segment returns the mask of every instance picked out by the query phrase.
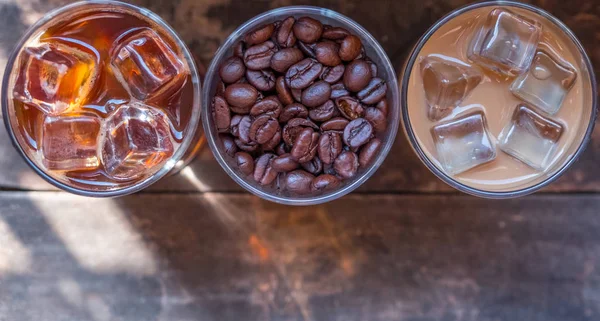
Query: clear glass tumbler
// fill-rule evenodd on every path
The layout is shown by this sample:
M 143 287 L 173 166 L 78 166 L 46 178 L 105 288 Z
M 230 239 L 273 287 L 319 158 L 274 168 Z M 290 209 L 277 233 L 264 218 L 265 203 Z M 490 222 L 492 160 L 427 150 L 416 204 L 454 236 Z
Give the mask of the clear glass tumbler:
M 50 12 L 30 28 L 16 46 L 9 58 L 4 75 L 2 87 L 2 110 L 5 124 L 10 137 L 15 147 L 34 171 L 51 184 L 63 190 L 79 195 L 95 197 L 113 197 L 125 195 L 139 191 L 158 181 L 173 170 L 179 169 L 193 158 L 194 154 L 198 152 L 201 134 L 198 129 L 200 120 L 201 108 L 201 81 L 193 58 L 185 44 L 170 26 L 157 15 L 146 9 L 118 1 L 102 0 L 93 0 L 70 4 Z M 17 74 L 19 59 L 25 47 L 33 43 L 52 28 L 64 23 L 76 23 L 78 18 L 88 14 L 106 18 L 120 14 L 132 16 L 142 21 L 163 38 L 172 48 L 189 70 L 189 79 L 184 90 L 188 93 L 190 110 L 186 112 L 187 124 L 183 123 L 181 131 L 181 138 L 175 147 L 171 156 L 159 165 L 158 169 L 147 176 L 121 183 L 115 184 L 104 181 L 90 181 L 74 179 L 69 179 L 45 168 L 37 155 L 38 151 L 28 148 L 26 138 L 20 133 L 14 106 L 13 95 Z M 98 30 L 98 34 L 91 36 L 90 43 L 102 40 L 102 30 Z
M 447 184 L 463 192 L 485 198 L 512 198 L 526 195 L 532 193 L 553 182 L 570 167 L 581 154 L 589 143 L 597 115 L 597 84 L 590 60 L 581 44 L 574 34 L 559 20 L 545 11 L 532 5 L 509 1 L 486 1 L 465 6 L 452 12 L 435 23 L 420 39 L 414 47 L 405 64 L 401 78 L 402 123 L 409 142 L 415 152 L 428 169 Z M 551 27 L 551 32 L 561 33 L 560 37 L 567 39 L 569 47 L 574 49 L 571 52 L 580 71 L 579 78 L 583 83 L 581 92 L 583 104 L 581 116 L 578 123 L 572 125 L 567 130 L 576 131 L 575 137 L 568 146 L 564 147 L 565 152 L 558 155 L 558 159 L 545 171 L 526 180 L 518 181 L 514 184 L 503 187 L 490 187 L 472 186 L 446 173 L 430 151 L 425 148 L 416 132 L 415 123 L 411 122 L 409 99 L 411 78 L 418 70 L 420 53 L 431 38 L 435 36 L 442 37 L 447 35 L 447 29 L 439 30 L 456 18 L 475 16 L 475 10 L 487 8 L 492 9 L 491 7 L 499 7 L 516 11 L 521 10 L 541 19 Z M 474 21 L 464 22 L 465 26 Z M 450 30 L 456 26 L 449 24 Z M 496 153 L 502 153 L 499 149 Z M 457 40 L 456 45 L 460 45 Z
M 379 44 L 364 28 L 354 21 L 332 10 L 317 7 L 305 6 L 293 6 L 280 8 L 266 12 L 247 21 L 234 31 L 216 53 L 208 69 L 202 94 L 203 98 L 203 125 L 208 143 L 216 159 L 229 176 L 241 186 L 250 192 L 264 199 L 279 203 L 293 205 L 312 205 L 332 201 L 349 193 L 357 188 L 373 175 L 386 157 L 392 146 L 397 133 L 400 120 L 399 95 L 398 83 L 394 69 L 385 52 Z M 216 91 L 219 81 L 218 70 L 223 61 L 232 55 L 234 45 L 243 38 L 245 34 L 261 25 L 284 19 L 289 16 L 299 17 L 306 16 L 311 17 L 325 24 L 345 28 L 360 38 L 368 56 L 379 66 L 378 76 L 386 81 L 388 86 L 388 101 L 390 106 L 388 116 L 388 127 L 384 135 L 384 144 L 375 160 L 368 168 L 360 170 L 354 178 L 345 182 L 337 189 L 319 195 L 293 196 L 284 195 L 275 189 L 258 185 L 254 180 L 249 179 L 238 171 L 234 162 L 224 151 L 212 116 L 210 103 Z

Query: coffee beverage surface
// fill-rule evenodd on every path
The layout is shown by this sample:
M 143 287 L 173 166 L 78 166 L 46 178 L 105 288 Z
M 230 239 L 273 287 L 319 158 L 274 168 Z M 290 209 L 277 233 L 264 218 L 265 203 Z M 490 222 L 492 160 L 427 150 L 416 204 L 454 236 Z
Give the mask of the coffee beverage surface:
M 573 41 L 557 26 L 545 18 L 525 9 L 509 7 L 483 7 L 468 11 L 450 20 L 436 30 L 419 52 L 417 60 L 410 71 L 407 99 L 410 125 L 420 147 L 435 166 L 462 184 L 486 191 L 512 191 L 534 185 L 563 166 L 581 143 L 591 112 L 591 91 L 587 67 L 584 60 Z
M 96 5 L 55 18 L 46 24 L 46 28 L 34 34 L 19 53 L 13 70 L 8 108 L 12 126 L 17 140 L 31 160 L 54 179 L 76 188 L 91 191 L 115 190 L 133 185 L 152 176 L 175 154 L 182 142 L 192 114 L 194 95 L 191 72 L 182 50 L 173 37 L 154 21 L 130 9 Z

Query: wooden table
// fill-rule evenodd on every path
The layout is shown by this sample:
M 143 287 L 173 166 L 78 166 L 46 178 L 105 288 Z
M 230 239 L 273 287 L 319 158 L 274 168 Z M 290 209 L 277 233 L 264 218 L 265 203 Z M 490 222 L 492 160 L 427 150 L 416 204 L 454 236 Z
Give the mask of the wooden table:
M 220 168 L 207 149 L 182 174 L 168 178 L 139 194 L 112 200 L 82 198 L 59 192 L 36 176 L 16 154 L 2 125 L 0 133 L 0 321 L 108 320 L 139 321 L 226 321 L 280 320 L 369 321 L 560 321 L 600 320 L 600 130 L 577 164 L 557 182 L 536 195 L 509 201 L 489 201 L 458 194 L 435 178 L 412 153 L 403 134 L 399 134 L 391 154 L 374 177 L 353 194 L 326 205 L 302 208 L 285 207 L 263 201 L 242 191 Z M 332 8 L 362 23 L 384 46 L 398 70 L 410 46 L 436 19 L 467 1 L 451 0 L 292 1 L 194 0 L 135 0 L 135 4 L 145 6 L 162 16 L 177 30 L 201 62 L 208 64 L 216 48 L 234 28 L 249 18 L 268 9 L 302 2 Z M 540 0 L 532 2 L 558 16 L 582 39 L 595 65 L 600 66 L 600 5 L 594 0 Z M 49 10 L 69 2 L 65 0 L 0 0 L 0 67 L 4 67 L 8 53 L 26 28 Z

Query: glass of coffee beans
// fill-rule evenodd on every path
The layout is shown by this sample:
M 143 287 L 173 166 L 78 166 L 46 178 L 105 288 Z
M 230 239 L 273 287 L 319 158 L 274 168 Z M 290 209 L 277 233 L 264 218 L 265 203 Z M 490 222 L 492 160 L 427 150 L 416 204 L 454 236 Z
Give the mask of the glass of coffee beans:
M 203 124 L 209 145 L 221 166 L 238 184 L 258 196 L 274 202 L 292 205 L 307 205 L 323 203 L 339 198 L 360 186 L 376 171 L 390 150 L 398 130 L 400 116 L 398 83 L 394 70 L 384 50 L 368 32 L 354 21 L 334 11 L 317 7 L 295 6 L 276 9 L 257 16 L 236 29 L 217 52 L 207 72 L 203 92 Z

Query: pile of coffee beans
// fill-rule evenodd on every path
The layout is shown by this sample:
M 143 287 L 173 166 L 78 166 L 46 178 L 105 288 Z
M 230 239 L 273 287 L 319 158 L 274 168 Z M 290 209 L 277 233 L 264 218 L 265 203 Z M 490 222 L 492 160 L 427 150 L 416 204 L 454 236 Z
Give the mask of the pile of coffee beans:
M 382 136 L 387 126 L 388 103 L 386 98 L 387 86 L 384 80 L 377 77 L 378 67 L 366 55 L 361 40 L 344 28 L 329 26 L 309 17 L 289 18 L 262 26 L 247 34 L 234 48 L 234 54 L 223 62 L 219 70 L 220 82 L 212 102 L 213 117 L 225 151 L 235 160 L 241 173 L 253 178 L 258 184 L 266 186 L 276 184 L 278 188 L 291 194 L 308 194 L 334 189 L 340 186 L 343 180 L 353 178 L 360 168 L 366 168 L 374 160 L 382 146 Z

